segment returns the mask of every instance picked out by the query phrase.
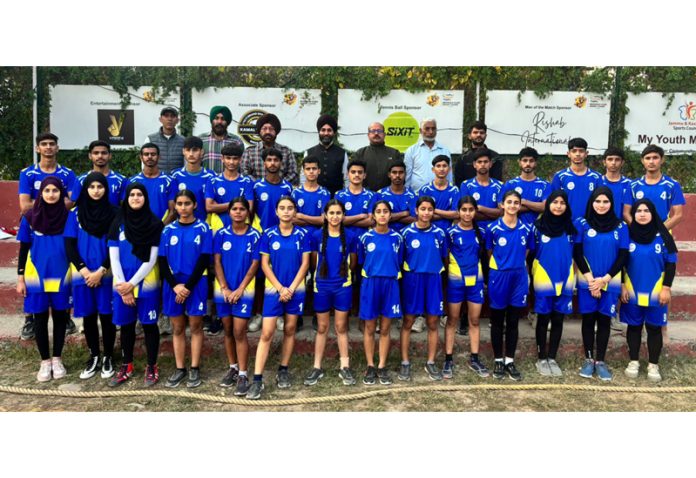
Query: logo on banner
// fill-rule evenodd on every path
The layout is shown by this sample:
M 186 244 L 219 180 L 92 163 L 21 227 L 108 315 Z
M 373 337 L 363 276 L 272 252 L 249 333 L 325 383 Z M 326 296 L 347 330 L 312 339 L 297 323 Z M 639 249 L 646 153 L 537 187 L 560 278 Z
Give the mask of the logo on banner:
M 692 101 L 688 101 L 690 102 L 684 104 L 679 107 L 679 112 L 681 120 L 685 121 L 690 120 L 696 120 L 696 104 Z
M 403 153 L 409 147 L 417 142 L 419 137 L 419 123 L 413 116 L 405 112 L 394 112 L 387 117 L 384 121 L 384 125 L 386 134 L 386 145 L 394 148 Z
M 106 142 L 112 145 L 135 145 L 134 124 L 134 110 L 97 110 L 98 132 L 98 139 Z
M 583 95 L 579 95 L 581 96 L 576 97 L 574 101 L 574 105 L 578 108 L 584 108 L 587 104 L 587 98 Z
M 251 110 L 244 113 L 239 121 L 237 128 L 237 133 L 244 141 L 246 143 L 250 145 L 255 145 L 261 142 L 261 139 L 256 132 L 256 121 L 267 112 L 263 110 L 255 109 L 256 110 Z
M 429 106 L 433 107 L 438 105 L 440 102 L 440 97 L 436 94 L 432 94 L 427 97 L 426 102 Z
M 285 93 L 284 95 L 283 102 L 288 105 L 294 105 L 297 101 L 298 97 L 296 93 L 295 92 L 291 92 L 289 93 Z

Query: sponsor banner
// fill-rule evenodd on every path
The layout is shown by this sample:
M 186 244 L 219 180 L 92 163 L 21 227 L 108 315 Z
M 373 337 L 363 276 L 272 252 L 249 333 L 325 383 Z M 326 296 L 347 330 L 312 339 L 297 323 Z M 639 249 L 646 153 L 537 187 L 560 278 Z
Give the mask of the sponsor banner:
M 315 89 L 252 88 L 246 87 L 214 88 L 210 87 L 200 91 L 194 90 L 192 96 L 192 107 L 197 116 L 193 134 L 199 135 L 211 132 L 209 114 L 211 107 L 218 105 L 227 106 L 232 113 L 233 121 L 228 127 L 228 132 L 241 136 L 246 145 L 258 144 L 261 140 L 255 132 L 256 120 L 266 113 L 274 113 L 281 121 L 281 130 L 276 142 L 287 146 L 295 152 L 299 153 L 317 144 L 319 140 L 315 124 L 321 113 L 321 90 Z
M 385 96 L 364 101 L 361 90 L 339 89 L 338 96 L 340 140 L 346 149 L 353 151 L 368 145 L 367 130 L 371 122 L 380 122 L 384 124 L 386 135 L 386 144 L 403 152 L 419 140 L 419 124 L 423 119 L 432 118 L 437 121 L 438 132 L 436 139 L 454 154 L 459 154 L 462 150 L 462 131 L 464 107 L 464 92 L 460 90 L 442 90 L 414 93 L 401 90 L 393 90 Z
M 638 94 L 628 93 L 626 105 L 629 111 L 625 119 L 625 126 L 628 136 L 626 144 L 628 149 L 640 152 L 649 144 L 654 144 L 663 148 L 667 153 L 672 154 L 686 153 L 696 151 L 696 93 L 673 93 L 674 97 L 669 93 L 650 92 Z
M 487 94 L 485 121 L 488 128 L 487 145 L 499 153 L 508 154 L 517 154 L 524 147 L 533 147 L 541 154 L 566 155 L 569 138 L 582 137 L 587 141 L 590 152 L 603 152 L 608 144 L 610 109 L 610 101 L 608 95 L 583 92 L 552 92 L 542 99 L 533 92 L 527 92 L 504 90 L 489 90 Z
M 110 86 L 86 85 L 55 85 L 50 88 L 51 100 L 50 121 L 51 131 L 59 137 L 59 146 L 64 149 L 83 149 L 91 142 L 98 139 L 108 142 L 115 149 L 124 149 L 142 145 L 148 135 L 158 130 L 161 125 L 159 121 L 160 111 L 165 105 L 180 108 L 180 96 L 178 92 L 173 92 L 165 96 L 151 87 L 143 87 L 129 90 L 131 102 L 124 111 L 121 107 L 121 97 Z

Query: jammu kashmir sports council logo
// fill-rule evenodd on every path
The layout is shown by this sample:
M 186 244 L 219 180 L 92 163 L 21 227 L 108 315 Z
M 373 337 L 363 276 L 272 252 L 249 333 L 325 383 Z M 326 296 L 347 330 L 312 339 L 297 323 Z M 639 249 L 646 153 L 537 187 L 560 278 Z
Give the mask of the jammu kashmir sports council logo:
M 581 96 L 576 97 L 574 101 L 574 105 L 578 108 L 582 109 L 583 108 L 587 105 L 587 98 L 583 95 L 579 95 Z
M 688 102 L 684 104 L 679 107 L 679 111 L 680 119 L 684 121 L 696 120 L 696 105 L 693 100 Z

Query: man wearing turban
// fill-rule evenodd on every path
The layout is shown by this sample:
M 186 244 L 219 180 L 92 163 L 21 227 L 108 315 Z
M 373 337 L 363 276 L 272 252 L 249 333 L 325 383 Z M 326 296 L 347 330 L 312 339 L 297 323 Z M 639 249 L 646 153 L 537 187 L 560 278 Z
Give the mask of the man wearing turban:
M 329 190 L 332 196 L 338 191 L 344 188 L 348 161 L 348 156 L 345 150 L 335 143 L 338 127 L 336 119 L 330 115 L 326 114 L 320 116 L 316 124 L 319 137 L 319 143 L 305 152 L 305 157 L 310 156 L 318 158 L 320 171 L 318 179 L 318 183 Z M 300 183 L 304 183 L 304 178 L 302 174 Z
M 221 150 L 226 145 L 235 143 L 243 147 L 243 143 L 240 137 L 233 134 L 228 133 L 227 129 L 232 120 L 232 113 L 228 107 L 218 105 L 211 108 L 210 112 L 211 132 L 202 135 L 204 155 L 202 162 L 203 166 L 208 168 L 219 174 L 223 171 Z
M 242 174 L 250 177 L 254 180 L 263 179 L 265 172 L 262 156 L 264 150 L 273 148 L 282 151 L 282 158 L 280 174 L 282 179 L 286 180 L 294 186 L 298 186 L 299 182 L 296 159 L 292 151 L 286 146 L 276 142 L 276 138 L 281 130 L 281 123 L 277 116 L 271 113 L 266 113 L 257 120 L 255 126 L 257 135 L 261 138 L 261 142 L 255 145 L 249 146 L 245 151 L 242 157 L 241 167 Z

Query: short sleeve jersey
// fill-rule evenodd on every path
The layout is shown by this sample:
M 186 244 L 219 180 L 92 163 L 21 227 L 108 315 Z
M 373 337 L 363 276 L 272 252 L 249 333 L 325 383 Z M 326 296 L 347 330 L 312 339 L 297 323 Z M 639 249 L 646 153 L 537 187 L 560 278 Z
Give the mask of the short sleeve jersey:
M 660 218 L 663 222 L 667 220 L 671 206 L 685 205 L 685 199 L 680 184 L 667 175 L 663 175 L 659 182 L 653 185 L 648 185 L 644 177 L 632 181 L 630 187 L 632 193 L 627 195 L 627 204 L 632 205 L 636 200 L 643 199 L 648 199 L 653 202 Z
M 77 239 L 77 249 L 80 256 L 84 262 L 87 268 L 93 271 L 97 269 L 101 266 L 108 255 L 107 239 L 106 235 L 100 238 L 91 235 L 82 229 L 77 216 L 79 208 L 75 208 L 69 212 L 63 235 L 64 237 Z M 77 273 L 73 265 L 70 266 L 73 269 L 72 280 L 73 285 L 83 285 L 85 282 L 81 274 Z
M 147 177 L 141 172 L 129 179 L 127 184 L 137 183 L 141 184 L 147 189 L 150 207 L 155 216 L 163 220 L 168 212 L 168 202 L 174 200 L 177 191 L 173 186 L 172 179 L 167 175 L 163 173 L 154 178 Z M 126 200 L 125 195 L 124 191 L 124 200 Z
M 530 181 L 524 180 L 519 176 L 504 183 L 500 191 L 499 200 L 502 201 L 502 198 L 507 191 L 514 190 L 520 194 L 523 200 L 534 202 L 542 202 L 546 200 L 552 191 L 550 183 L 538 177 Z M 532 225 L 540 213 L 532 211 L 524 211 L 519 214 L 519 218 L 524 224 Z
M 593 170 L 588 168 L 587 172 L 583 175 L 578 175 L 569 167 L 565 169 L 557 172 L 554 176 L 551 183 L 551 190 L 563 189 L 567 193 L 573 221 L 574 220 L 585 215 L 587 203 L 594 189 L 602 185 L 601 175 Z
M 22 170 L 20 173 L 18 189 L 18 194 L 28 194 L 32 200 L 36 199 L 40 189 L 40 185 L 44 178 L 51 176 L 55 176 L 59 178 L 63 184 L 66 194 L 73 191 L 76 176 L 72 170 L 57 163 L 55 172 L 51 173 L 47 173 L 41 170 L 37 163 Z
M 572 252 L 575 237 L 565 234 L 555 237 L 550 237 L 542 233 L 536 227 L 532 226 L 534 241 L 535 258 L 532 268 L 534 291 L 539 296 L 545 297 L 549 296 L 572 295 L 575 283 Z
M 30 249 L 25 268 L 25 281 L 28 293 L 49 292 L 58 292 L 66 285 L 70 284 L 68 259 L 65 251 L 63 234 L 51 235 L 45 235 L 33 230 L 26 218 L 22 217 L 17 235 L 17 241 L 30 244 Z
M 205 221 L 207 214 L 205 204 L 205 187 L 209 179 L 215 177 L 215 173 L 203 167 L 199 173 L 192 173 L 186 170 L 185 166 L 176 170 L 172 174 L 173 187 L 175 192 L 187 189 L 193 192 L 196 198 L 196 205 L 195 214 L 196 218 Z
M 447 211 L 456 211 L 457 205 L 459 198 L 459 189 L 449 183 L 445 189 L 438 189 L 432 181 L 431 183 L 424 185 L 418 192 L 418 197 L 429 196 L 435 200 L 435 209 Z M 452 220 L 445 219 L 433 220 L 433 224 L 446 231 L 452 224 Z
M 236 197 L 243 197 L 253 202 L 253 181 L 248 177 L 240 175 L 234 180 L 226 180 L 222 174 L 209 178 L 205 186 L 205 199 L 211 199 L 218 204 L 225 204 Z M 228 214 L 219 214 L 220 218 L 226 228 L 231 225 L 231 220 Z
M 323 214 L 324 207 L 331 198 L 330 192 L 325 188 L 321 186 L 315 191 L 308 191 L 304 189 L 304 185 L 292 190 L 292 196 L 297 205 L 297 212 L 310 216 L 319 217 Z M 319 226 L 311 225 L 301 226 L 311 233 L 319 229 Z
M 259 250 L 261 255 L 265 255 L 269 256 L 270 265 L 276 277 L 281 284 L 286 287 L 291 285 L 297 274 L 301 266 L 303 258 L 303 254 L 311 252 L 310 242 L 309 237 L 305 229 L 295 226 L 290 234 L 287 237 L 282 235 L 278 226 L 275 226 L 264 232 L 261 238 Z M 266 288 L 272 287 L 271 283 L 267 278 L 266 283 Z M 301 286 L 304 287 L 304 281 Z
M 591 227 L 583 217 L 574 222 L 578 232 L 574 242 L 583 244 L 583 252 L 585 260 L 594 278 L 606 275 L 617 258 L 620 249 L 628 249 L 629 243 L 628 227 L 623 222 L 612 231 L 600 233 Z M 620 294 L 621 290 L 621 272 L 610 280 L 607 290 L 612 293 Z M 583 274 L 578 274 L 578 288 L 588 289 L 588 283 Z
M 326 246 L 326 254 L 323 253 L 322 248 L 323 230 L 319 229 L 311 233 L 311 248 L 312 252 L 317 252 L 317 266 L 315 276 L 316 283 L 326 287 L 346 287 L 351 285 L 351 277 L 350 270 L 346 267 L 347 276 L 343 278 L 340 274 L 341 262 L 346 260 L 346 264 L 350 264 L 348 256 L 352 253 L 356 253 L 357 235 L 351 231 L 345 230 L 345 242 L 346 250 L 344 254 L 341 238 L 327 235 Z M 321 277 L 320 272 L 325 259 L 327 266 L 327 272 L 326 277 Z
M 343 204 L 346 211 L 345 215 L 348 217 L 366 213 L 371 213 L 373 205 L 376 201 L 376 193 L 364 188 L 360 193 L 354 194 L 347 188 L 345 188 L 335 194 L 335 198 Z M 365 231 L 365 227 L 353 226 L 347 226 L 346 229 L 351 231 L 356 234 L 361 234 Z
M 624 204 L 627 204 L 630 199 L 631 192 L 630 187 L 632 181 L 623 175 L 618 181 L 611 181 L 606 178 L 606 176 L 602 176 L 602 184 L 611 190 L 614 199 L 613 203 L 615 215 L 619 218 L 623 218 L 623 208 Z
M 253 199 L 257 219 L 255 219 L 254 226 L 261 231 L 264 231 L 278 225 L 279 221 L 276 212 L 276 206 L 279 200 L 283 196 L 291 196 L 292 192 L 292 186 L 285 180 L 281 180 L 279 184 L 268 183 L 265 179 L 261 179 L 254 183 L 253 190 L 254 194 Z
M 658 232 L 651 244 L 640 244 L 630 240 L 629 247 L 629 258 L 626 267 L 626 275 L 625 284 L 629 294 L 629 303 L 645 307 L 659 306 L 659 294 L 661 290 L 664 277 L 665 263 L 677 263 L 677 253 L 669 253 L 663 239 Z
M 446 236 L 444 231 L 436 226 L 432 225 L 425 229 L 421 229 L 417 227 L 416 223 L 412 223 L 401 232 L 404 239 L 404 270 L 409 272 L 420 273 L 438 274 L 444 270 L 444 263 L 447 259 L 447 255 Z
M 143 263 L 143 262 L 132 253 L 132 246 L 126 237 L 123 224 L 119 226 L 119 234 L 117 240 L 109 239 L 107 243 L 109 247 L 119 247 L 120 264 L 124 274 L 125 280 L 128 281 L 133 277 Z M 160 285 L 159 272 L 158 265 L 156 264 L 147 275 L 134 289 L 134 294 L 135 298 L 144 297 L 142 298 L 159 297 Z
M 362 276 L 368 278 L 373 277 L 392 278 L 396 279 L 401 277 L 401 269 L 404 255 L 403 238 L 399 233 L 390 229 L 384 234 L 378 233 L 373 229 L 364 233 L 360 236 L 357 248 L 358 254 L 358 262 L 363 265 L 362 272 Z
M 109 173 L 106 177 L 107 183 L 109 187 L 109 202 L 113 205 L 118 206 L 123 199 L 123 195 L 125 194 L 126 177 L 112 170 Z M 80 196 L 84 180 L 91 171 L 81 175 L 74 181 L 72 191 L 71 200 L 76 202 Z
M 234 232 L 231 226 L 222 229 L 214 236 L 213 253 L 220 254 L 221 262 L 225 278 L 230 289 L 235 289 L 239 287 L 250 268 L 254 260 L 260 260 L 259 249 L 261 234 L 254 228 L 248 227 L 246 233 L 239 235 Z M 222 295 L 218 285 L 215 289 L 216 298 L 220 298 Z
M 463 182 L 460 187 L 460 198 L 469 195 L 473 196 L 479 205 L 490 208 L 497 208 L 499 202 L 502 198 L 501 194 L 502 184 L 501 182 L 493 178 L 490 179 L 490 183 L 486 186 L 480 184 L 475 177 Z M 476 222 L 483 228 L 484 228 L 493 221 L 491 220 L 480 220 Z
M 162 233 L 158 254 L 165 257 L 173 274 L 187 277 L 191 275 L 201 254 L 212 254 L 212 232 L 209 225 L 197 218 L 192 224 L 181 224 L 178 220 L 166 226 Z M 203 275 L 208 275 L 206 270 Z
M 388 201 L 392 209 L 392 213 L 396 213 L 408 211 L 410 216 L 416 217 L 415 206 L 417 199 L 416 195 L 411 189 L 405 189 L 403 193 L 397 194 L 392 191 L 390 187 L 386 187 L 379 190 L 376 194 L 376 201 L 383 200 Z M 391 228 L 398 232 L 402 232 L 408 225 L 408 224 L 397 222 L 393 222 L 389 224 Z
M 533 248 L 533 236 L 531 231 L 531 227 L 523 223 L 519 220 L 514 228 L 510 228 L 503 221 L 502 217 L 490 223 L 486 231 L 486 249 L 493 251 L 489 263 L 491 269 L 503 271 L 504 270 L 520 269 L 526 267 L 526 251 Z
M 479 228 L 479 235 L 475 229 L 466 230 L 462 229 L 457 223 L 448 229 L 447 234 L 447 246 L 449 253 L 448 277 L 457 280 L 464 280 L 468 286 L 474 286 L 476 281 L 483 281 L 482 269 L 480 263 L 481 240 L 485 238 L 485 232 Z

